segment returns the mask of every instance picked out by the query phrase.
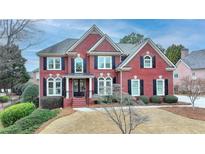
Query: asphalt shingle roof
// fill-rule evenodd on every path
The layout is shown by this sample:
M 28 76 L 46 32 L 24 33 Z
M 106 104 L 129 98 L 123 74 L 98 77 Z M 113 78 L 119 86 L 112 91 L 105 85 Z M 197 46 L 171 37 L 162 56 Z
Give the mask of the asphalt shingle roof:
M 65 54 L 68 49 L 75 43 L 79 40 L 77 39 L 70 38 L 66 39 L 51 46 L 38 52 L 38 55 L 50 53 L 48 54 L 53 54 L 51 53 L 55 54 L 57 53 L 61 54 Z
M 45 54 L 54 54 L 58 53 L 61 54 L 65 54 L 66 51 L 75 43 L 80 39 L 67 38 L 69 39 L 66 39 L 51 46 L 38 52 L 38 55 Z M 129 55 L 131 53 L 135 51 L 138 46 L 138 44 L 134 44 L 118 43 L 114 43 L 123 50 L 124 54 Z
M 205 49 L 201 50 L 195 51 L 193 51 L 183 59 L 182 60 L 192 69 L 200 69 L 205 68 Z

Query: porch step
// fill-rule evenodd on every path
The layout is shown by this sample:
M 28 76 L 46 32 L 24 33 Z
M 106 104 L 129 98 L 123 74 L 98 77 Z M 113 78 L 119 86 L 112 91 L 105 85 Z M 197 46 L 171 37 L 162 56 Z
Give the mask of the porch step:
M 73 98 L 72 105 L 74 107 L 82 107 L 88 105 L 86 103 L 86 99 L 84 98 Z

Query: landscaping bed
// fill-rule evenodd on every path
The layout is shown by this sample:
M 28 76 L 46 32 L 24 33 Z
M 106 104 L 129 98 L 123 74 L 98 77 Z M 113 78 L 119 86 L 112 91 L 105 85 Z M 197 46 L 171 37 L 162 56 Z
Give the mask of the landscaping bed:
M 162 107 L 161 109 L 174 113 L 178 115 L 180 115 L 188 118 L 197 120 L 201 120 L 205 121 L 205 108 L 197 108 L 197 106 L 194 110 L 192 107 L 170 107 L 172 108 L 168 107 Z
M 134 106 L 161 106 L 174 105 L 172 106 L 179 105 L 192 105 L 189 103 L 182 102 L 174 103 L 164 103 L 166 102 L 158 103 L 153 103 L 149 102 L 148 104 L 137 104 Z M 117 107 L 121 106 L 117 103 L 113 103 L 111 104 L 92 104 L 88 106 L 91 108 L 95 108 L 110 107 Z

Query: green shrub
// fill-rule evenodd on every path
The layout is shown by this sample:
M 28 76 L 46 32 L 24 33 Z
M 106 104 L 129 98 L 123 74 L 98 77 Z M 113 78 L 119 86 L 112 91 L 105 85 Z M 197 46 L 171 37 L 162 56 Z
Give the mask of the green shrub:
M 40 98 L 41 103 L 41 107 L 44 109 L 52 109 L 59 108 L 63 107 L 63 97 L 59 96 L 45 96 Z
M 3 111 L 2 110 L 1 117 L 1 121 L 4 127 L 7 127 L 13 124 L 18 120 L 28 115 L 34 111 L 35 109 L 35 108 L 34 104 L 30 103 L 19 103 L 21 104 L 14 105 L 7 108 Z
M 8 102 L 10 98 L 9 96 L 0 96 L 0 102 L 3 103 Z
M 168 95 L 164 97 L 164 102 L 169 103 L 177 103 L 178 101 L 178 97 L 172 95 Z
M 32 102 L 36 101 L 37 98 L 39 94 L 39 89 L 38 85 L 32 84 L 31 84 L 27 86 L 23 92 L 22 95 L 23 102 Z
M 161 103 L 161 98 L 160 97 L 155 95 L 154 97 L 153 95 L 150 99 L 152 103 Z
M 149 100 L 147 96 L 139 96 L 139 99 L 145 103 L 146 104 L 150 103 L 149 102 Z
M 41 124 L 56 116 L 59 112 L 59 110 L 55 110 L 41 109 L 37 109 L 28 116 L 25 117 L 15 122 L 14 125 L 11 126 L 4 129 L 0 130 L 0 134 L 25 134 L 32 133 L 38 128 L 42 125 Z

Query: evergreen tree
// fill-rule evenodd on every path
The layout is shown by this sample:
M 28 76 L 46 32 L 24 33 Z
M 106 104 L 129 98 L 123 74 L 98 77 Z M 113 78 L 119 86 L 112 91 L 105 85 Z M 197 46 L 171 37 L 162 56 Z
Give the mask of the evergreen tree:
M 169 46 L 166 51 L 166 55 L 170 60 L 170 62 L 171 60 L 173 64 L 176 64 L 181 57 L 181 51 L 184 47 L 184 46 L 180 44 L 181 45 L 177 45 L 173 44 L 174 45 Z
M 7 88 L 13 88 L 13 86 L 19 83 L 24 83 L 28 81 L 29 77 L 29 76 L 24 65 L 26 61 L 27 60 L 23 58 L 21 54 L 21 51 L 17 45 L 13 45 L 9 47 L 7 46 L 0 46 L 0 88 L 6 89 Z

